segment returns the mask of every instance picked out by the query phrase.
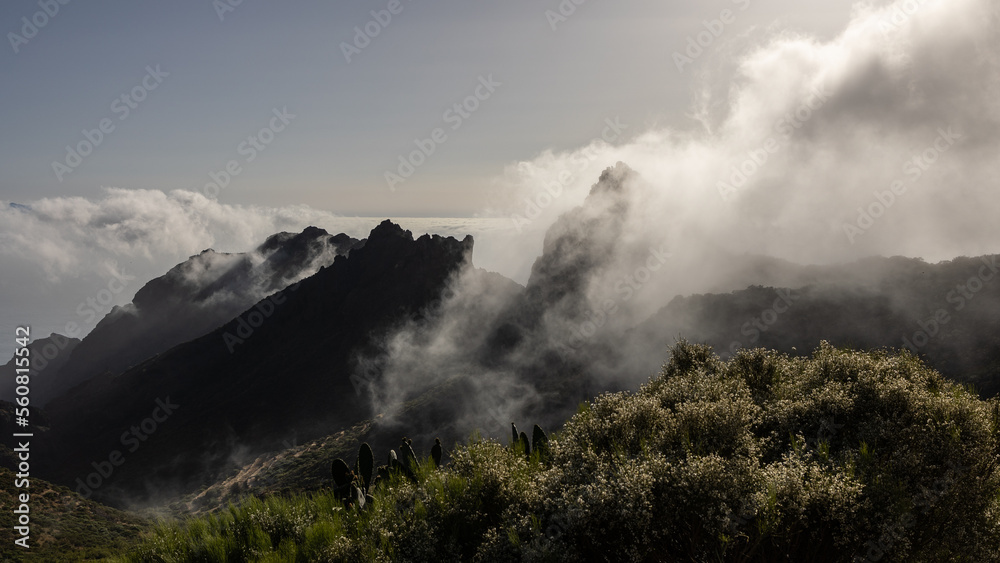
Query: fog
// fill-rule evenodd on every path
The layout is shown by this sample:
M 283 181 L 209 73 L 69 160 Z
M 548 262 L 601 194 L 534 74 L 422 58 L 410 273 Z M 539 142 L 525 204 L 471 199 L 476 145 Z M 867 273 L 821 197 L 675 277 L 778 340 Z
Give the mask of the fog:
M 483 304 L 496 293 L 475 276 L 457 277 L 450 298 L 424 322 L 404 328 L 387 340 L 381 366 L 383 390 L 372 397 L 375 413 L 397 414 L 405 399 L 448 382 L 457 419 L 504 437 L 505 418 L 544 417 L 547 413 L 530 407 L 543 392 L 532 381 L 556 365 L 582 389 L 615 387 L 617 374 L 631 370 L 629 384 L 638 384 L 634 370 L 656 364 L 657 358 L 626 358 L 617 352 L 627 332 L 681 294 L 736 291 L 750 284 L 792 282 L 751 266 L 755 254 L 802 264 L 838 264 L 876 255 L 920 257 L 930 261 L 997 252 L 1000 202 L 995 196 L 1000 128 L 1000 6 L 987 0 L 940 2 L 908 0 L 877 7 L 858 3 L 844 32 L 828 41 L 777 29 L 756 43 L 722 51 L 733 74 L 706 74 L 690 109 L 700 127 L 686 131 L 650 128 L 614 144 L 599 140 L 574 151 L 550 151 L 510 166 L 496 183 L 489 212 L 510 218 L 514 231 L 505 245 L 474 261 L 528 284 L 527 295 Z M 517 316 L 515 345 L 483 360 L 483 348 L 494 348 L 506 317 Z M 602 169 L 624 162 L 636 175 L 619 166 L 594 189 Z
M 801 264 L 834 264 L 873 255 L 922 257 L 930 261 L 996 252 L 1000 233 L 995 192 L 1000 112 L 1000 6 L 987 0 L 903 1 L 880 5 L 858 3 L 846 28 L 829 41 L 777 28 L 721 39 L 698 60 L 704 70 L 691 94 L 691 129 L 630 125 L 610 142 L 600 138 L 575 150 L 546 152 L 509 165 L 497 178 L 482 219 L 422 225 L 415 232 L 477 236 L 474 264 L 529 286 L 526 292 L 473 269 L 457 276 L 445 299 L 422 320 L 386 337 L 381 358 L 358 358 L 362 371 L 379 373 L 383 383 L 372 397 L 373 410 L 392 418 L 407 397 L 441 384 L 463 391 L 455 397 L 462 426 L 503 426 L 503 419 L 525 415 L 552 390 L 538 390 L 530 378 L 544 367 L 590 365 L 580 387 L 620 370 L 622 361 L 595 344 L 614 347 L 622 336 L 680 294 L 729 291 L 773 280 L 746 275 L 740 257 L 764 255 Z M 273 208 L 225 204 L 192 192 L 107 188 L 99 199 L 49 198 L 0 208 L 0 258 L 12 300 L 4 302 L 4 317 L 46 318 L 43 327 L 58 331 L 68 319 L 88 330 L 77 305 L 101 293 L 111 279 L 134 278 L 101 312 L 129 301 L 142 284 L 199 251 L 246 252 L 277 231 L 298 231 L 310 224 L 363 239 L 376 220 L 346 217 L 304 206 Z M 573 274 L 574 284 L 563 296 L 531 268 L 546 247 L 550 266 Z M 583 204 L 602 172 L 620 161 L 635 171 L 609 178 L 583 209 L 561 223 L 557 219 Z M 518 327 L 518 341 L 498 355 L 490 346 L 507 325 Z M 649 72 L 674 72 L 672 57 L 664 54 L 664 67 Z M 587 340 L 576 335 L 588 322 L 596 325 Z M 52 294 L 65 313 L 53 315 Z M 510 319 L 521 309 L 529 310 L 528 318 Z M 24 308 L 45 301 L 47 308 Z
M 830 263 L 871 255 L 907 255 L 936 260 L 993 250 L 1000 227 L 994 219 L 1000 202 L 992 195 L 999 164 L 996 158 L 1000 104 L 998 5 L 985 0 L 942 2 L 908 0 L 878 8 L 858 4 L 847 28 L 830 42 L 779 30 L 733 54 L 734 74 L 705 75 L 690 110 L 702 126 L 686 131 L 664 129 L 636 130 L 628 142 L 612 145 L 599 141 L 575 151 L 551 152 L 511 165 L 496 186 L 494 202 L 496 212 L 523 219 L 520 237 L 538 249 L 541 233 L 560 214 L 580 203 L 601 170 L 621 160 L 640 173 L 650 188 L 636 192 L 635 206 L 644 212 L 629 223 L 637 238 L 652 240 L 672 238 L 684 246 L 712 246 L 735 252 L 761 253 L 802 263 Z M 858 227 L 859 208 L 868 209 L 899 180 L 903 191 L 868 228 Z M 522 272 L 534 257 L 520 256 L 523 244 L 510 244 L 503 271 Z M 849 237 L 844 225 L 853 225 L 863 232 Z

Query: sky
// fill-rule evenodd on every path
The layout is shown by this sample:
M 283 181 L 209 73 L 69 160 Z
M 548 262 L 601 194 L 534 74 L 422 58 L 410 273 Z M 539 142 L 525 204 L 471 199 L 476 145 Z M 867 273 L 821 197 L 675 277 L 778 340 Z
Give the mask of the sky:
M 275 232 L 313 225 L 362 238 L 378 218 L 399 217 L 413 231 L 477 236 L 475 263 L 524 283 L 548 229 L 560 214 L 581 203 L 602 170 L 622 160 L 640 172 L 649 188 L 636 204 L 646 213 L 631 224 L 635 236 L 738 253 L 766 254 L 803 263 L 827 263 L 874 255 L 908 255 L 934 260 L 996 252 L 1000 239 L 996 185 L 1000 139 L 1000 8 L 990 0 L 805 1 L 723 0 L 704 2 L 625 0 L 475 2 L 402 0 L 341 3 L 204 0 L 171 3 L 10 1 L 0 6 L 0 128 L 0 334 L 25 321 L 37 324 L 41 337 L 72 322 L 89 331 L 93 298 L 128 281 L 111 304 L 126 304 L 142 284 L 200 250 L 247 251 Z M 0 339 L 0 356 L 9 355 L 8 339 Z
M 567 17 L 550 20 L 546 12 L 568 11 L 557 1 L 402 0 L 395 15 L 384 16 L 389 0 L 357 2 L 269 2 L 254 0 L 163 2 L 136 1 L 67 2 L 28 40 L 24 20 L 42 10 L 37 1 L 17 0 L 0 5 L 0 28 L 8 38 L 0 55 L 0 125 L 0 188 L 4 199 L 17 202 L 56 196 L 96 197 L 103 187 L 162 190 L 201 190 L 234 159 L 242 170 L 218 195 L 219 202 L 274 206 L 303 204 L 343 215 L 469 217 L 488 207 L 490 181 L 508 162 L 530 158 L 545 149 L 572 149 L 601 134 L 607 119 L 619 119 L 631 134 L 650 124 L 690 127 L 691 80 L 709 56 L 679 73 L 670 55 L 726 8 L 736 15 L 713 48 L 750 30 L 779 25 L 825 36 L 836 33 L 850 15 L 848 1 L 802 2 L 753 0 L 700 2 L 588 0 Z M 384 173 L 397 171 L 400 156 L 415 151 L 414 139 L 428 139 L 436 128 L 444 129 L 448 137 L 405 181 L 390 187 Z M 51 163 L 67 161 L 67 145 L 75 146 L 106 117 L 115 128 L 72 172 L 58 174 Z M 269 126 L 275 109 L 295 116 L 251 162 L 238 150 L 244 141 Z M 445 111 L 475 94 L 482 76 L 499 84 L 467 117 L 445 121 Z M 132 108 L 119 99 L 141 85 L 149 67 L 162 71 L 161 81 Z M 384 27 L 371 12 L 382 13 Z M 366 28 L 377 36 L 357 35 Z

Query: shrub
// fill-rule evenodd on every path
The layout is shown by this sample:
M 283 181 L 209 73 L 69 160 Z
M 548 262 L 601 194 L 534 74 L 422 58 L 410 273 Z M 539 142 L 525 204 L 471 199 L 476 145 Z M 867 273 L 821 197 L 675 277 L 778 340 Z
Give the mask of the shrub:
M 793 358 L 762 350 L 742 351 L 725 364 L 707 348 L 679 342 L 661 373 L 635 393 L 604 394 L 582 409 L 550 438 L 538 433 L 534 454 L 526 455 L 527 437 L 512 427 L 512 445 L 477 439 L 451 453 L 451 463 L 438 469 L 430 459 L 417 464 L 414 480 L 394 476 L 362 511 L 347 510 L 330 494 L 249 502 L 218 517 L 161 527 L 128 561 L 249 561 L 266 555 L 294 561 L 806 561 L 996 561 L 1000 552 L 1000 401 L 983 401 L 961 386 L 948 382 L 907 353 L 844 351 L 823 344 L 810 358 Z

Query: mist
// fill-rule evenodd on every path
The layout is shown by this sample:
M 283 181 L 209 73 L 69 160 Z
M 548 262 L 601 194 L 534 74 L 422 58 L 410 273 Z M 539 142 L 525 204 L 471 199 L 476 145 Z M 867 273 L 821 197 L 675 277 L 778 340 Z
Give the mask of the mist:
M 230 204 L 191 191 L 177 190 L 168 192 L 141 189 L 103 188 L 98 198 L 56 197 L 24 202 L 0 201 L 0 280 L 8 298 L 0 302 L 0 313 L 7 324 L 0 328 L 12 333 L 15 323 L 30 319 L 36 339 L 55 333 L 82 338 L 114 307 L 128 305 L 137 291 L 148 282 L 196 255 L 202 267 L 183 271 L 193 285 L 206 281 L 193 279 L 200 273 L 214 278 L 227 269 L 225 262 L 239 260 L 226 254 L 248 252 L 279 231 L 299 232 L 311 225 L 323 228 L 331 234 L 343 233 L 361 240 L 384 218 L 348 217 L 300 204 L 282 207 Z M 509 229 L 505 220 L 436 219 L 432 220 L 407 219 L 401 222 L 416 231 L 462 237 L 471 232 L 478 236 L 485 230 L 500 234 Z M 0 342 L 0 357 L 8 358 L 13 350 L 11 342 Z M 260 297 L 276 290 L 273 286 L 249 292 Z M 319 260 L 316 266 L 301 273 L 305 277 L 329 261 Z M 488 240 L 479 248 L 488 250 L 492 243 Z M 242 280 L 252 286 L 258 281 Z M 215 253 L 201 254 L 211 248 Z M 251 258 L 261 263 L 263 257 Z
M 722 49 L 716 68 L 733 67 L 732 75 L 704 73 L 689 114 L 697 125 L 689 130 L 649 128 L 615 144 L 599 140 L 573 151 L 547 151 L 531 159 L 511 164 L 497 181 L 488 212 L 509 218 L 515 233 L 486 260 L 493 268 L 528 286 L 503 302 L 473 274 L 456 279 L 445 303 L 420 324 L 404 327 L 387 340 L 381 362 L 382 390 L 373 395 L 373 411 L 392 416 L 406 399 L 446 382 L 463 391 L 452 399 L 456 418 L 498 436 L 505 435 L 504 417 L 527 424 L 548 414 L 533 408 L 558 390 L 540 388 L 532 382 L 550 369 L 563 369 L 579 389 L 635 387 L 667 358 L 665 346 L 652 357 L 629 357 L 620 351 L 630 331 L 681 294 L 739 291 L 752 284 L 791 286 L 803 278 L 779 267 L 785 264 L 844 264 L 869 256 L 908 256 L 934 261 L 996 252 L 1000 233 L 995 185 L 1000 114 L 1000 6 L 986 0 L 942 2 L 908 0 L 881 5 L 858 3 L 846 28 L 829 42 L 791 31 L 773 30 L 754 43 L 734 37 L 739 49 Z M 503 320 L 534 307 L 533 319 L 510 322 L 518 334 L 502 354 L 483 355 L 507 329 Z M 531 301 L 538 291 L 549 295 L 542 305 Z M 681 335 L 662 335 L 664 345 Z M 558 276 L 545 274 L 552 262 Z
M 477 233 L 473 267 L 455 278 L 442 301 L 420 319 L 385 337 L 377 357 L 358 356 L 358 375 L 368 381 L 376 373 L 380 382 L 370 396 L 373 411 L 393 421 L 407 399 L 438 386 L 455 393 L 453 427 L 504 430 L 508 419 L 542 416 L 536 409 L 567 389 L 538 387 L 534 381 L 543 372 L 567 373 L 581 398 L 591 391 L 637 385 L 667 353 L 625 359 L 620 350 L 629 332 L 681 294 L 736 291 L 752 284 L 790 285 L 799 279 L 752 269 L 758 256 L 800 264 L 837 264 L 875 255 L 920 257 L 930 261 L 995 252 L 1000 226 L 995 220 L 1000 202 L 991 196 L 1000 113 L 998 6 L 984 0 L 907 2 L 857 5 L 845 30 L 828 41 L 781 28 L 723 37 L 701 57 L 686 129 L 628 125 L 612 142 L 599 138 L 577 150 L 545 152 L 509 165 L 497 178 L 482 216 L 495 218 L 494 227 Z M 143 283 L 201 250 L 246 251 L 277 231 L 298 231 L 311 224 L 362 239 L 377 220 L 345 217 L 305 206 L 274 208 L 225 204 L 193 192 L 105 188 L 100 199 L 49 198 L 0 209 L 5 284 L 19 288 L 17 303 L 39 304 L 72 281 L 79 291 L 63 293 L 59 312 L 31 311 L 44 327 L 59 332 L 69 319 L 87 330 L 96 322 L 81 318 L 79 305 L 117 279 L 134 279 L 92 318 L 97 320 L 113 306 L 126 304 Z M 460 236 L 480 227 L 458 220 L 418 231 Z M 571 274 L 572 284 L 563 288 L 546 269 Z M 674 72 L 672 58 L 665 53 L 664 67 L 650 72 Z M 21 314 L 12 301 L 5 304 L 5 317 Z M 486 273 L 499 272 L 522 287 Z
M 550 152 L 510 165 L 494 191 L 494 211 L 522 224 L 521 236 L 538 248 L 540 234 L 562 213 L 580 204 L 601 170 L 621 160 L 637 171 L 651 186 L 635 195 L 648 216 L 630 222 L 639 237 L 655 240 L 680 237 L 732 251 L 765 254 L 802 263 L 831 263 L 871 255 L 905 255 L 937 260 L 990 250 L 1000 228 L 993 218 L 1000 204 L 990 193 L 998 167 L 995 157 L 1000 109 L 998 6 L 989 1 L 919 2 L 913 0 L 877 7 L 858 3 L 846 30 L 828 42 L 788 31 L 778 31 L 733 55 L 734 74 L 703 75 L 689 112 L 697 126 L 684 130 L 651 128 L 616 146 L 600 141 L 574 151 Z M 858 207 L 866 209 L 898 180 L 907 188 L 872 226 L 850 239 L 844 225 L 858 225 Z M 512 251 L 505 271 L 523 271 L 534 257 L 519 257 Z

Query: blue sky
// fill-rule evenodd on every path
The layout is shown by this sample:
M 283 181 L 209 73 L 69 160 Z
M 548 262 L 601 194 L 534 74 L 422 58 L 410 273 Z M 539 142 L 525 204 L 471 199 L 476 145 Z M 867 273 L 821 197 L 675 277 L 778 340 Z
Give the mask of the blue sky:
M 42 10 L 37 1 L 5 1 L 0 9 L 0 28 L 8 38 L 0 52 L 0 127 L 0 190 L 4 199 L 18 201 L 57 196 L 95 197 L 102 186 L 164 190 L 200 190 L 234 158 L 246 165 L 219 196 L 221 202 L 269 205 L 305 204 L 340 214 L 370 216 L 470 216 L 482 212 L 490 182 L 510 162 L 530 158 L 545 149 L 574 149 L 600 134 L 605 119 L 619 117 L 633 133 L 647 126 L 696 127 L 690 116 L 692 80 L 709 56 L 679 73 L 670 56 L 725 8 L 737 15 L 717 45 L 756 28 L 779 25 L 824 37 L 837 33 L 849 17 L 849 2 L 732 1 L 690 2 L 588 0 L 553 29 L 545 12 L 560 10 L 560 2 L 509 1 L 401 0 L 401 10 L 349 64 L 340 47 L 390 2 L 271 2 L 246 0 L 219 16 L 212 0 L 177 2 L 123 1 L 69 2 L 14 53 L 9 33 L 21 33 L 24 21 Z M 437 127 L 447 128 L 442 112 L 474 93 L 480 75 L 502 84 L 395 192 L 389 189 L 384 175 Z M 114 119 L 115 129 L 73 172 L 58 179 L 51 162 L 66 160 L 66 145 L 76 145 L 105 118 Z M 245 162 L 237 147 L 268 124 L 273 108 L 285 108 L 296 117 L 253 162 Z M 151 64 L 170 75 L 123 120 L 110 109 L 114 100 L 139 85 Z

